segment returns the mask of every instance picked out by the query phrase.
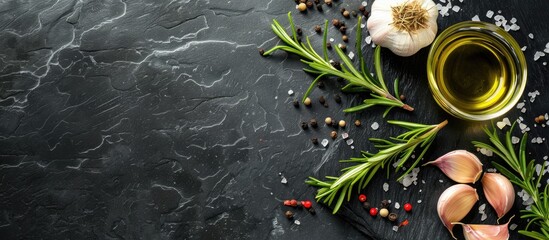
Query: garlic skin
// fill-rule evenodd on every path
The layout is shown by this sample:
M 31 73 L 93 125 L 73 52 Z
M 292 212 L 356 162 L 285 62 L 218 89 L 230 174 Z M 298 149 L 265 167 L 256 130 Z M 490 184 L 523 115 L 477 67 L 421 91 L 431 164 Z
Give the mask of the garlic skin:
M 498 222 L 512 207 L 514 203 L 515 199 L 515 192 L 512 183 L 504 176 L 498 173 L 485 173 L 481 181 L 483 188 L 484 193 L 487 199 L 490 204 L 495 210 L 498 216 Z
M 468 185 L 464 184 L 457 184 L 450 187 L 444 191 L 441 195 L 438 200 L 437 206 L 437 210 L 439 217 L 454 239 L 456 239 L 453 234 L 452 230 L 454 226 L 452 223 L 457 222 L 464 218 L 469 212 L 477 201 L 478 201 L 479 197 L 475 189 Z
M 465 224 L 457 222 L 451 224 L 462 225 L 463 229 L 463 233 L 466 240 L 484 240 L 488 239 L 493 240 L 505 240 L 509 239 L 509 231 L 508 226 L 512 218 L 512 216 L 506 224 L 498 225 L 473 224 Z
M 372 5 L 371 10 L 371 14 L 367 22 L 367 27 L 373 42 L 378 45 L 388 48 L 397 55 L 402 56 L 410 56 L 414 54 L 424 47 L 428 46 L 435 38 L 437 31 L 437 24 L 438 10 L 435 4 L 432 0 L 376 0 Z
M 458 183 L 475 183 L 480 177 L 482 173 L 482 164 L 476 155 L 465 150 L 456 150 L 448 153 L 444 155 L 433 161 L 424 164 L 423 166 L 431 164 L 436 166 L 445 173 L 444 174 L 454 181 Z

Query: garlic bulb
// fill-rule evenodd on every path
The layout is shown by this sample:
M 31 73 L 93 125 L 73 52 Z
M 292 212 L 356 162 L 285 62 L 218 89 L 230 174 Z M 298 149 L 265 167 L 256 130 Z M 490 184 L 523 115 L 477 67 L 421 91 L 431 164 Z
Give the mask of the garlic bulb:
M 498 216 L 498 220 L 506 214 L 513 206 L 515 198 L 515 192 L 512 183 L 504 176 L 500 174 L 496 173 L 485 173 L 481 181 L 483 187 L 484 193 L 487 199 L 490 204 L 495 210 Z
M 478 201 L 479 197 L 475 189 L 468 185 L 464 184 L 457 184 L 450 187 L 444 191 L 441 195 L 438 200 L 437 206 L 437 210 L 439 217 L 445 226 L 449 231 L 455 239 L 452 230 L 454 226 L 452 223 L 457 222 L 464 218 L 469 212 L 477 201 Z
M 388 48 L 394 53 L 400 56 L 410 56 L 414 54 L 424 47 L 428 46 L 435 38 L 437 31 L 437 22 L 438 10 L 435 4 L 432 0 L 376 0 L 372 5 L 371 10 L 371 14 L 367 22 L 367 27 L 373 42 L 378 45 Z
M 478 158 L 473 154 L 465 150 L 456 150 L 448 153 L 440 157 L 434 161 L 429 162 L 423 165 L 432 164 L 440 168 L 444 173 L 448 177 L 456 182 L 461 183 L 474 183 L 480 178 L 482 171 L 482 164 Z

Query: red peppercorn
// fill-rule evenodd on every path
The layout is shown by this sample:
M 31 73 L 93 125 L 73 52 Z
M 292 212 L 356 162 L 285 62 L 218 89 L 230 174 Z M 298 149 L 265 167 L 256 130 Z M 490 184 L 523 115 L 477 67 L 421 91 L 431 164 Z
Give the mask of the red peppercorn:
M 410 212 L 412 209 L 412 205 L 410 203 L 406 203 L 405 205 L 404 203 L 404 209 L 406 212 Z
M 304 200 L 306 201 L 301 201 L 301 205 L 306 209 L 308 209 L 312 207 L 312 202 L 308 200 Z
M 369 213 L 372 217 L 375 217 L 376 216 L 378 212 L 377 208 L 370 208 Z
M 358 198 L 360 202 L 366 202 L 367 198 L 365 194 L 360 194 Z
M 408 225 L 409 223 L 408 219 L 406 219 L 400 223 L 399 226 L 400 227 Z
M 295 207 L 298 205 L 297 200 L 293 199 L 291 199 L 290 202 L 290 206 Z
M 291 201 L 289 200 L 284 200 L 283 204 L 285 205 L 283 206 L 291 206 Z

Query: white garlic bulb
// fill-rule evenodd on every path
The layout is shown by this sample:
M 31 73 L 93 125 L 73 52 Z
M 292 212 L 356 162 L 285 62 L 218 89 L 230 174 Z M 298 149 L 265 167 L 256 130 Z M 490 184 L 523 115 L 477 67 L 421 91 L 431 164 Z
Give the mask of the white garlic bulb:
M 438 10 L 435 4 L 432 0 L 375 0 L 371 8 L 371 14 L 367 22 L 367 27 L 373 42 L 378 45 L 388 48 L 394 53 L 400 56 L 410 56 L 414 54 L 424 47 L 428 46 L 435 38 L 437 31 L 437 22 Z

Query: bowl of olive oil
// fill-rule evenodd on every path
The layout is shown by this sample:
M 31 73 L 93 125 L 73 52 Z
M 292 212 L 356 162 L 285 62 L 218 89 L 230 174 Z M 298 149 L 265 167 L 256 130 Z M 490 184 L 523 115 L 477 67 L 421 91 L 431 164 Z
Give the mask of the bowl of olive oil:
M 525 57 L 518 44 L 507 32 L 493 24 L 475 21 L 466 21 L 451 26 L 442 32 L 435 40 L 430 50 L 427 63 L 427 70 L 430 89 L 435 100 L 445 111 L 458 118 L 477 121 L 489 120 L 501 116 L 507 112 L 519 101 L 525 88 L 527 75 L 527 67 Z

